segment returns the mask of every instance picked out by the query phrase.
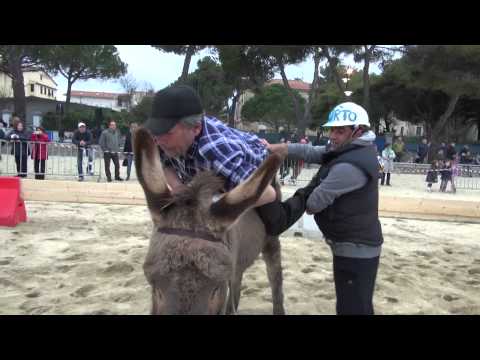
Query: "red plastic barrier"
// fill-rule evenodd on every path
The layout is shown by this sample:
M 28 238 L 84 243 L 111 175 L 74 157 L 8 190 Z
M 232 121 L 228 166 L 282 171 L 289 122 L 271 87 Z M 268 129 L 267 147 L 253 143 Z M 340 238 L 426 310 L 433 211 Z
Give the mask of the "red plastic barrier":
M 18 223 L 27 221 L 26 209 L 24 201 L 21 197 L 21 183 L 19 178 L 15 177 L 0 177 L 0 226 L 4 226 L 15 227 Z

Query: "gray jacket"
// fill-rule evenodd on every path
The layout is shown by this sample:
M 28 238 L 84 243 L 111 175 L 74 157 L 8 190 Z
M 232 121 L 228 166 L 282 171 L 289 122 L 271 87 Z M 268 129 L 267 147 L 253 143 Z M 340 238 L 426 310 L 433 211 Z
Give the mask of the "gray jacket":
M 322 182 L 311 194 L 308 198 L 306 206 L 307 210 L 313 213 L 318 213 L 333 203 L 335 199 L 346 193 L 351 192 L 364 186 L 368 180 L 367 176 L 360 169 L 349 163 L 340 163 L 333 166 L 328 175 Z M 347 243 L 333 243 L 327 239 L 326 240 L 332 248 L 333 255 L 358 258 L 371 258 L 379 256 L 381 251 L 381 246 L 374 247 L 361 244 Z M 309 163 L 320 163 L 322 157 L 326 150 L 326 146 L 314 146 L 302 144 L 288 144 L 288 154 L 293 159 L 302 159 Z M 373 142 L 376 137 L 374 133 L 370 131 L 351 143 L 363 146 L 373 146 Z
M 102 133 L 99 140 L 99 144 L 104 152 L 121 152 L 120 146 L 121 144 L 121 135 L 119 130 L 117 128 L 115 131 L 110 129 L 105 129 Z

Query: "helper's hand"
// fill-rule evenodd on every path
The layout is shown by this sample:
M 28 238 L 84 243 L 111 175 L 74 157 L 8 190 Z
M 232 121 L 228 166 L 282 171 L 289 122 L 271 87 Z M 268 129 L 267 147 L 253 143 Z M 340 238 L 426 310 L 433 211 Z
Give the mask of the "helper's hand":
M 267 140 L 262 139 L 262 143 L 264 143 L 264 144 L 271 153 L 276 153 L 284 157 L 286 157 L 288 154 L 288 145 L 284 143 L 282 144 L 271 144 L 266 141 Z

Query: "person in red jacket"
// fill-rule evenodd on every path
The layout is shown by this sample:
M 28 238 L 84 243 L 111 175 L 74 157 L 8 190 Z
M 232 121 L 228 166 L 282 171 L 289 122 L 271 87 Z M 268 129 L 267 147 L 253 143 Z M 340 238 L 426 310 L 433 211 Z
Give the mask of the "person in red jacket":
M 35 179 L 45 180 L 45 165 L 48 158 L 48 142 L 50 141 L 42 126 L 38 126 L 35 131 L 31 136 L 32 146 L 31 157 L 34 161 Z

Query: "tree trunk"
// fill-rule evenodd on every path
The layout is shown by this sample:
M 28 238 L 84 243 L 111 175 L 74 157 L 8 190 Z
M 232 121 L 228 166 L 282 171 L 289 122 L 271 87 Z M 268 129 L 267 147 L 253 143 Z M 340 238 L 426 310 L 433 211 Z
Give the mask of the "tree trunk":
M 318 81 L 319 78 L 318 73 L 318 69 L 320 61 L 321 54 L 317 47 L 314 54 L 314 74 L 313 79 L 308 95 L 308 100 L 306 104 L 302 123 L 298 125 L 300 133 L 304 135 L 306 128 L 310 126 L 312 118 L 311 111 L 311 107 L 316 98 Z
M 21 58 L 17 58 L 13 59 L 8 59 L 12 62 L 9 70 L 12 76 L 12 80 L 14 100 L 14 110 L 17 116 L 28 125 L 26 117 L 26 101 L 25 92 L 24 79 L 21 64 Z
M 477 141 L 480 141 L 480 118 L 478 118 L 477 121 Z
M 283 60 L 281 58 L 276 60 L 278 60 L 279 69 L 282 77 L 283 83 L 294 103 L 295 112 L 297 128 L 299 132 L 298 134 L 299 136 L 303 136 L 305 132 L 305 128 L 301 129 L 298 128 L 303 124 L 303 116 L 301 113 L 300 109 L 300 105 L 297 98 L 291 88 L 288 82 L 287 75 L 286 77 Z
M 68 78 L 67 81 L 67 89 L 65 105 L 64 113 L 67 114 L 69 111 L 70 104 L 71 98 L 71 90 L 73 83 L 71 80 L 71 78 Z
M 432 130 L 432 138 L 436 139 L 441 132 L 445 127 L 453 112 L 460 97 L 460 93 L 455 93 L 450 99 L 449 103 L 445 112 L 441 115 L 439 119 L 436 123 Z
M 330 55 L 329 51 L 328 46 L 322 44 L 321 48 L 324 55 L 327 59 L 330 69 L 330 70 L 333 75 L 337 86 L 343 97 L 344 96 L 345 98 L 345 93 L 344 95 L 345 88 L 343 84 L 342 80 L 337 70 L 336 63 L 332 57 Z
M 369 50 L 368 45 L 364 45 L 365 49 L 364 65 L 363 70 L 363 105 L 368 114 L 370 111 L 370 93 L 369 72 L 370 59 L 374 46 L 375 45 L 372 45 Z
M 188 74 L 191 59 L 195 51 L 195 45 L 189 45 L 185 56 L 183 69 L 179 81 L 182 83 L 186 81 Z

